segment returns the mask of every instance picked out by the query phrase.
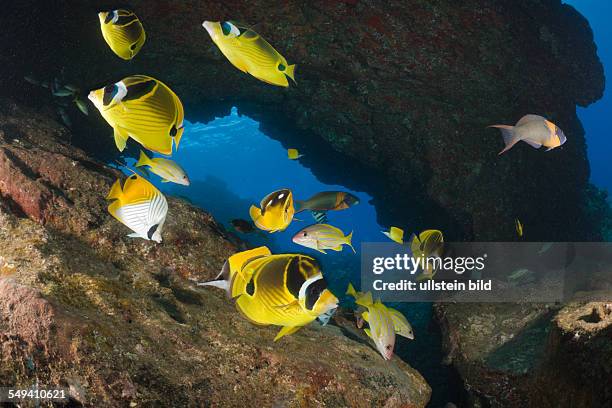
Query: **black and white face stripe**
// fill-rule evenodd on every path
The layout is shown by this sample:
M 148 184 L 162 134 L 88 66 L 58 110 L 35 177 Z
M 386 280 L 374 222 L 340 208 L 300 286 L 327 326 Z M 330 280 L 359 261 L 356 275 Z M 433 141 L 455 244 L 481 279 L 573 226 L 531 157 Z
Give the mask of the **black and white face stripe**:
M 103 101 L 103 106 L 109 106 L 113 102 L 118 103 L 123 100 L 127 93 L 127 89 L 124 83 L 121 81 L 114 84 L 109 85 L 104 88 Z
M 327 284 L 322 275 L 323 274 L 318 274 L 305 281 L 300 289 L 299 296 L 300 299 L 304 299 L 304 302 L 306 309 L 311 310 L 313 309 L 317 301 L 320 297 L 322 292 L 327 288 Z
M 119 17 L 118 10 L 113 10 L 108 12 L 104 22 L 106 24 L 112 23 L 112 24 L 116 23 Z
M 125 26 L 133 23 L 138 20 L 137 16 L 132 12 L 128 10 L 124 10 L 118 9 L 120 10 L 115 10 L 109 11 L 104 21 L 105 24 L 111 24 L 119 26 Z

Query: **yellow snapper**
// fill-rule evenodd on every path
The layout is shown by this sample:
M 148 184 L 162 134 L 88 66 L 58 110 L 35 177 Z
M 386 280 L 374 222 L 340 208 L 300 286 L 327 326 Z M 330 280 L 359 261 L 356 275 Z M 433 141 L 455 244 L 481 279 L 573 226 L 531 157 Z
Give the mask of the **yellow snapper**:
M 562 130 L 554 124 L 543 117 L 538 115 L 529 114 L 524 116 L 517 122 L 515 126 L 503 125 L 492 125 L 488 127 L 500 128 L 505 145 L 504 149 L 499 153 L 500 155 L 512 148 L 517 142 L 522 141 L 537 149 L 543 146 L 548 147 L 547 152 L 564 144 L 567 140 Z
M 207 31 L 214 42 L 229 61 L 238 69 L 249 74 L 262 81 L 274 85 L 288 87 L 288 77 L 295 81 L 294 75 L 295 65 L 289 65 L 284 57 L 279 53 L 264 39 L 250 28 L 232 21 L 218 22 L 204 21 L 203 26 Z
M 177 149 L 184 130 L 183 126 L 184 114 L 183 106 L 177 95 L 163 83 L 151 77 L 142 75 L 136 75 L 125 78 L 118 82 L 90 92 L 89 98 L 100 112 L 103 117 L 113 129 L 116 146 L 121 151 L 125 150 L 127 139 L 131 137 L 147 149 L 166 155 L 171 155 L 173 142 Z
M 110 214 L 134 232 L 130 237 L 138 237 L 148 240 L 152 240 L 159 243 L 162 241 L 161 233 L 166 219 L 168 208 L 167 202 L 163 194 L 148 181 L 137 174 L 133 174 L 126 181 L 122 189 L 121 182 L 119 179 L 114 183 L 106 198 L 108 200 L 115 200 L 109 205 L 108 210 Z
M 397 334 L 410 339 L 414 339 L 414 333 L 411 325 L 402 313 L 395 309 L 387 307 L 393 321 L 396 334 Z M 356 304 L 362 305 L 371 303 L 371 292 L 367 293 L 356 291 L 352 284 L 349 282 L 346 294 L 352 296 L 355 300 Z
M 150 171 L 162 178 L 162 182 L 173 182 L 182 185 L 189 186 L 190 182 L 188 177 L 184 170 L 175 162 L 171 160 L 163 158 L 150 158 L 141 150 L 139 160 L 135 165 L 136 167 L 149 166 Z
M 254 205 L 250 207 L 249 212 L 250 216 L 257 227 L 262 230 L 267 231 L 271 233 L 284 230 L 291 222 L 295 212 L 293 204 L 293 196 L 291 190 L 287 189 L 281 189 L 267 195 L 261 202 L 259 208 Z
M 366 333 L 374 342 L 378 350 L 386 361 L 392 359 L 395 342 L 395 326 L 392 314 L 387 307 L 378 300 L 373 302 L 371 293 L 369 292 L 355 301 L 359 305 L 364 307 L 368 310 L 362 313 L 362 318 L 368 323 L 369 328 L 363 329 Z
M 313 249 L 325 254 L 325 250 L 330 249 L 337 251 L 342 251 L 343 244 L 347 245 L 355 252 L 351 242 L 352 238 L 352 232 L 346 236 L 344 234 L 340 229 L 328 224 L 314 224 L 301 230 L 293 236 L 292 241 L 297 244 Z
M 226 290 L 230 298 L 234 299 L 238 311 L 248 320 L 259 325 L 274 325 L 283 326 L 273 341 L 293 333 L 323 315 L 327 314 L 337 307 L 338 299 L 329 291 L 318 264 L 314 258 L 299 254 L 284 254 L 272 255 L 268 247 L 260 247 L 232 255 L 225 264 L 221 272 L 214 281 L 199 283 L 200 286 L 214 286 Z
M 413 258 L 421 258 L 425 259 L 430 258 L 441 257 L 443 250 L 443 235 L 441 231 L 437 230 L 426 230 L 417 235 L 412 234 L 410 246 Z M 422 274 L 417 277 L 417 281 L 429 279 L 433 279 L 437 271 L 433 269 L 433 263 L 431 262 L 425 264 L 425 269 Z
M 403 244 L 403 239 L 404 233 L 403 229 L 396 227 L 392 226 L 388 232 L 386 231 L 381 231 L 382 233 L 393 241 L 400 244 Z
M 101 29 L 104 39 L 114 53 L 121 58 L 125 60 L 130 60 L 139 52 L 145 42 L 146 36 L 143 26 L 137 16 L 131 11 L 123 9 L 101 12 L 98 15 L 100 22 Z
M 413 330 L 411 325 L 403 314 L 397 310 L 392 308 L 387 307 L 387 308 L 391 314 L 396 334 L 409 339 L 414 339 L 414 335 Z

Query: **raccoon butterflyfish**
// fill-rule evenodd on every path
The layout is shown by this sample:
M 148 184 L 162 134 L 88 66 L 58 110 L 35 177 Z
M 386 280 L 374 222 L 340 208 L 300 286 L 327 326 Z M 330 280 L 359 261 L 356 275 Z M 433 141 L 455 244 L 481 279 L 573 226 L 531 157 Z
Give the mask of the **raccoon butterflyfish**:
M 295 212 L 293 204 L 293 196 L 291 190 L 287 189 L 281 189 L 267 195 L 261 202 L 259 208 L 254 205 L 250 207 L 249 212 L 250 216 L 257 227 L 262 230 L 267 231 L 271 233 L 285 230 L 292 220 Z
M 118 82 L 90 92 L 88 97 L 92 101 L 103 117 L 114 130 L 114 137 L 117 148 L 122 152 L 125 148 L 129 136 L 148 149 L 166 155 L 172 154 L 173 141 L 177 149 L 184 130 L 183 126 L 184 112 L 182 104 L 178 97 L 170 88 L 160 81 L 148 76 L 136 75 L 125 78 Z
M 264 39 L 257 33 L 249 27 L 232 21 L 218 22 L 204 21 L 202 25 L 207 31 L 213 41 L 229 61 L 238 69 L 249 74 L 262 81 L 274 85 L 288 87 L 287 76 L 295 82 L 294 72 L 296 65 L 289 65 L 284 57 L 279 53 Z
M 299 254 L 284 254 L 272 255 L 267 247 L 260 247 L 232 255 L 225 264 L 217 280 L 198 284 L 202 286 L 214 286 L 224 289 L 235 302 L 238 311 L 251 322 L 260 325 L 273 325 L 284 326 L 273 341 L 294 332 L 337 307 L 338 300 L 327 287 L 318 263 L 314 258 Z
M 163 240 L 161 235 L 166 218 L 168 209 L 168 204 L 163 194 L 149 182 L 138 174 L 134 174 L 127 179 L 122 188 L 121 183 L 119 179 L 114 183 L 106 198 L 108 200 L 115 200 L 109 205 L 108 210 L 110 214 L 133 231 L 129 236 L 142 238 L 160 243 Z
M 162 182 L 171 182 L 182 185 L 189 186 L 190 182 L 188 177 L 184 170 L 175 162 L 171 160 L 163 158 L 150 158 L 141 150 L 139 159 L 135 166 L 135 167 L 148 166 L 150 171 L 158 176 L 162 177 Z
M 400 244 L 403 244 L 403 239 L 404 233 L 403 229 L 397 227 L 391 226 L 393 227 L 390 227 L 389 231 L 381 231 L 382 233 L 393 241 Z
M 100 22 L 101 29 L 104 39 L 114 53 L 122 59 L 129 60 L 133 58 L 140 50 L 145 42 L 146 36 L 143 26 L 137 16 L 131 11 L 122 9 L 100 12 L 98 15 Z
M 412 234 L 410 245 L 413 258 L 420 258 L 424 259 L 423 263 L 425 266 L 421 274 L 415 278 L 419 281 L 430 279 L 434 277 L 437 272 L 434 267 L 434 262 L 427 261 L 428 258 L 437 258 L 442 256 L 444 245 L 442 232 L 438 230 L 426 230 L 417 235 Z

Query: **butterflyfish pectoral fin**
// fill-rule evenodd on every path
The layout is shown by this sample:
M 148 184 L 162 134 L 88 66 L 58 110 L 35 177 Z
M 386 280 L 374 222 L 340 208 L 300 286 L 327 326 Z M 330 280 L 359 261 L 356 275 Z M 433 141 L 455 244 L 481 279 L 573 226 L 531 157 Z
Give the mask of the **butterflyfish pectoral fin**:
M 274 339 L 275 342 L 279 340 L 281 338 L 287 335 L 293 334 L 301 328 L 301 326 L 286 326 L 282 328 Z
M 131 233 L 127 235 L 128 237 L 133 238 L 140 238 L 141 236 L 140 234 L 136 233 Z
M 114 129 L 114 139 L 117 147 L 119 151 L 123 151 L 125 149 L 128 137 L 129 137 L 127 133 L 125 131 L 119 130 L 121 129 L 117 127 L 115 128 Z
M 366 311 L 364 311 L 361 316 L 364 321 L 369 322 L 369 313 Z
M 169 181 L 170 180 L 162 179 L 161 178 L 161 182 L 164 183 L 168 183 Z
M 367 328 L 365 329 L 364 330 L 364 331 L 369 338 L 373 338 L 372 337 L 370 330 Z

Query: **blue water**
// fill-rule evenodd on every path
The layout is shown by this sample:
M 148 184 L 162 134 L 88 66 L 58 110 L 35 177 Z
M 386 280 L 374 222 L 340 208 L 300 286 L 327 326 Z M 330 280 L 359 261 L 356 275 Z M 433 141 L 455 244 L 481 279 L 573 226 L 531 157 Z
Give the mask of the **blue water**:
M 206 124 L 185 122 L 185 131 L 179 149 L 171 158 L 183 167 L 190 177 L 191 185 L 187 187 L 169 183 L 161 183 L 159 176 L 151 175 L 150 180 L 165 194 L 184 198 L 211 213 L 217 221 L 225 226 L 228 231 L 232 231 L 230 221 L 238 217 L 249 221 L 249 207 L 253 204 L 259 206 L 260 200 L 270 192 L 283 188 L 291 188 L 295 199 L 306 199 L 321 191 L 337 190 L 350 192 L 359 198 L 360 204 L 345 210 L 328 212 L 328 222 L 348 233 L 353 231 L 353 242 L 357 255 L 346 245 L 341 252 L 328 251 L 327 255 L 293 243 L 291 239 L 297 231 L 315 222 L 309 212 L 298 213 L 289 227 L 284 231 L 272 234 L 266 233 L 237 234 L 252 247 L 266 245 L 275 253 L 304 253 L 314 256 L 321 263 L 324 275 L 332 292 L 348 307 L 351 303 L 344 295 L 349 280 L 358 286 L 360 278 L 360 242 L 384 242 L 388 240 L 380 231 L 389 228 L 377 224 L 376 209 L 371 202 L 372 197 L 363 191 L 353 191 L 343 186 L 323 183 L 297 160 L 288 160 L 286 148 L 262 132 L 257 121 L 242 115 L 234 108 L 229 116 L 218 118 Z M 442 359 L 439 334 L 430 330 L 431 305 L 426 303 L 389 304 L 401 310 L 412 324 L 416 337 L 414 342 L 398 337 L 395 352 L 422 373 L 434 390 L 430 406 L 442 406 L 452 398 L 448 389 L 450 372 L 439 363 Z M 310 155 L 300 144 L 291 147 L 299 149 L 301 154 Z M 135 158 L 126 157 L 126 161 L 131 167 L 135 162 Z M 168 217 L 173 215 L 170 207 Z
M 585 129 L 588 153 L 591 169 L 591 181 L 600 188 L 605 188 L 610 194 L 612 191 L 612 167 L 609 162 L 612 155 L 612 138 L 610 134 L 612 127 L 612 90 L 606 86 L 603 98 L 586 108 L 577 107 L 577 112 Z M 597 46 L 597 53 L 604 66 L 604 72 L 607 80 L 612 79 L 612 24 L 610 24 L 610 16 L 612 16 L 612 1 L 604 0 L 564 0 L 564 2 L 571 5 L 587 18 L 594 33 L 594 39 Z

